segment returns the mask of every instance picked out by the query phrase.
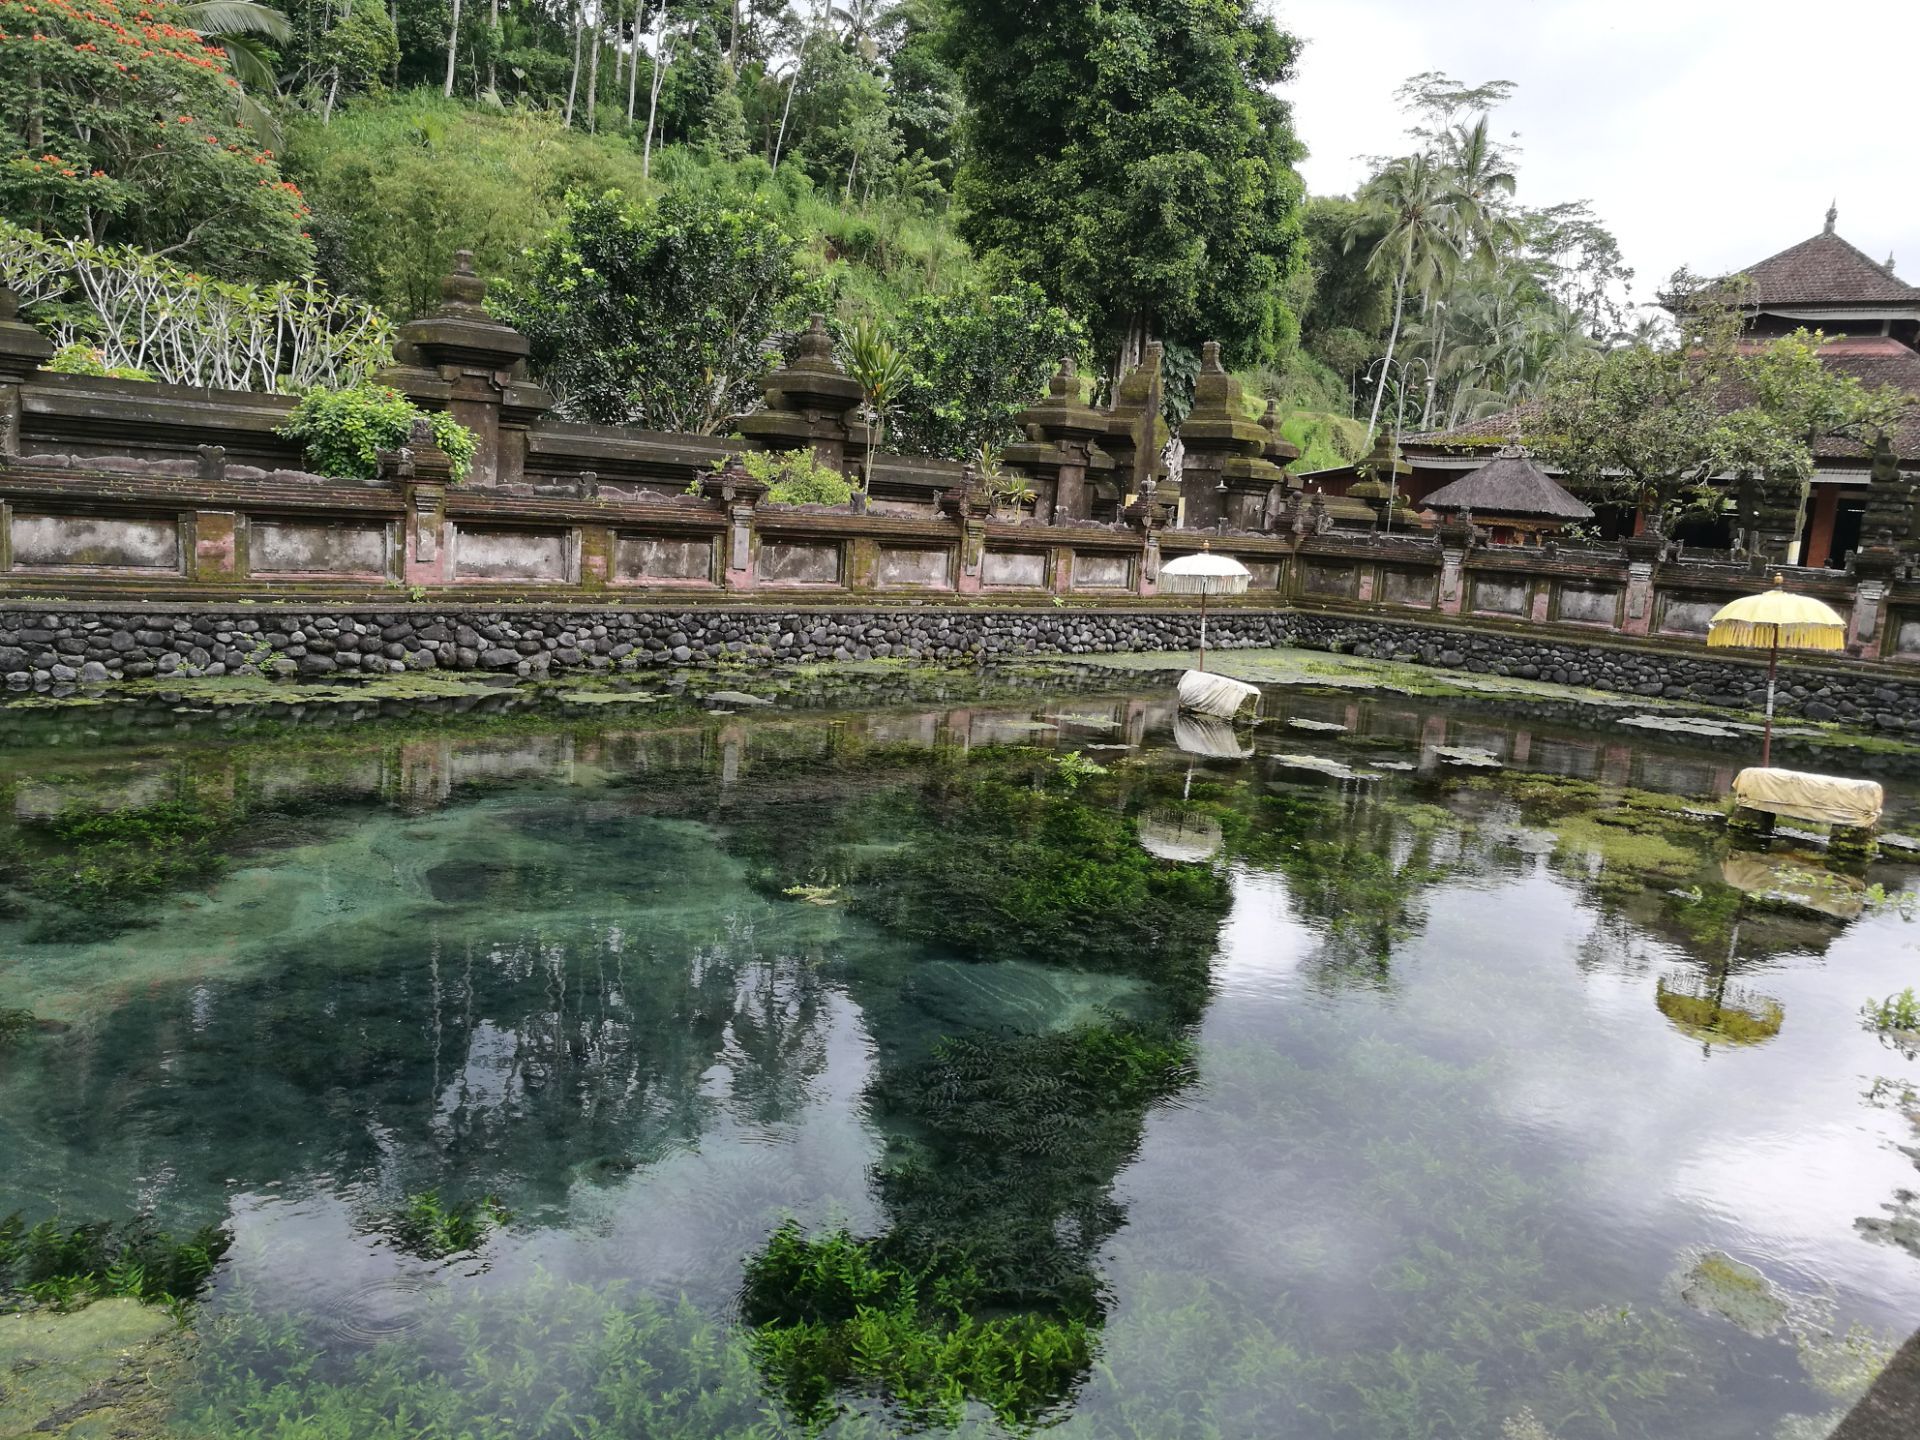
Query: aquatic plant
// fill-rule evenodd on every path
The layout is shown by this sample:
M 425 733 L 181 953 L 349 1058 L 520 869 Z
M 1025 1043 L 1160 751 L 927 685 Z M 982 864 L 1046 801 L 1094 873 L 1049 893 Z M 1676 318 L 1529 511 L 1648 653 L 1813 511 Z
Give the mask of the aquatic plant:
M 448 1205 L 434 1189 L 409 1195 L 396 1213 L 386 1219 L 383 1227 L 399 1247 L 425 1260 L 438 1260 L 479 1249 L 492 1231 L 512 1218 L 509 1211 L 492 1195 Z
M 149 1303 L 189 1302 L 199 1296 L 232 1240 L 223 1227 L 207 1226 L 180 1240 L 143 1217 L 119 1224 L 100 1220 L 67 1228 L 49 1218 L 29 1227 L 17 1212 L 0 1222 L 0 1303 L 12 1294 L 66 1309 L 108 1296 L 125 1296 Z
M 1905 1031 L 1920 1031 L 1920 998 L 1911 986 L 1904 990 L 1877 1001 L 1870 998 L 1862 1009 L 1863 1019 L 1867 1028 L 1883 1032 Z
M 878 1177 L 878 1192 L 889 1215 L 892 1252 L 925 1260 L 960 1249 L 989 1304 L 1090 1318 L 1101 1309 L 1102 1286 L 1094 1267 L 1099 1248 L 1125 1220 L 1110 1191 L 1115 1174 L 1137 1150 L 1147 1109 L 1191 1083 L 1195 1068 L 1190 1040 L 1172 1026 L 1113 1018 L 1042 1035 L 974 1034 L 945 1038 L 923 1061 L 886 1067 L 871 1089 L 878 1114 L 897 1136 Z
M 995 766 L 982 773 L 971 765 L 957 774 L 934 777 L 916 798 L 917 813 L 904 850 L 869 868 L 852 894 L 852 907 L 898 935 L 948 946 L 978 958 L 1029 958 L 1045 963 L 1129 971 L 1184 987 L 1196 1003 L 1205 992 L 1207 963 L 1231 896 L 1226 878 L 1209 867 L 1165 865 L 1138 845 L 1130 818 L 1111 807 L 1089 803 L 1095 786 L 1103 800 L 1117 780 L 1083 778 L 1071 794 L 1016 783 Z
M 753 1352 L 796 1416 L 813 1426 L 833 1417 L 845 1390 L 866 1391 L 882 1399 L 910 1428 L 955 1423 L 969 1400 L 984 1404 L 1004 1425 L 1026 1427 L 1072 1391 L 1092 1363 L 1095 1331 L 1085 1320 L 1023 1313 L 982 1319 L 971 1312 L 983 1288 L 979 1276 L 957 1255 L 921 1268 L 888 1257 L 886 1241 L 859 1240 L 843 1229 L 811 1239 L 788 1220 L 748 1262 L 741 1310 L 754 1331 Z
M 768 1440 L 796 1434 L 770 1402 L 746 1337 L 687 1302 L 664 1301 L 621 1284 L 588 1287 L 537 1273 L 524 1285 L 471 1298 L 443 1291 L 419 1315 L 423 1332 L 458 1335 L 460 1364 L 450 1367 L 435 1347 L 404 1337 L 314 1363 L 328 1336 L 306 1320 L 253 1305 L 230 1307 L 201 1328 L 197 1382 L 179 1397 L 174 1426 L 197 1440 L 287 1440 L 291 1437 L 407 1436 L 407 1440 L 580 1440 L 584 1437 L 646 1436 L 650 1440 Z
M 36 1018 L 31 1011 L 19 1008 L 0 1008 L 0 1050 L 13 1045 L 36 1028 Z
M 1055 777 L 1065 790 L 1071 792 L 1077 790 L 1083 781 L 1111 773 L 1107 767 L 1091 760 L 1078 750 L 1058 754 L 1053 760 Z

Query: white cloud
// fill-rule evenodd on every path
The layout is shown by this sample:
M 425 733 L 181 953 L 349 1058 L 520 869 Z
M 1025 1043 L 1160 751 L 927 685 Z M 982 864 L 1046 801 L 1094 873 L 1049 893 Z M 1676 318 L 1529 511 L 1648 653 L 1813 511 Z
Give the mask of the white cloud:
M 1521 199 L 1532 206 L 1586 198 L 1619 238 L 1643 301 L 1676 266 L 1720 272 L 1761 259 L 1818 231 L 1831 198 L 1840 206 L 1839 232 L 1878 260 L 1894 252 L 1904 277 L 1920 277 L 1920 223 L 1911 102 L 1902 100 L 1910 57 L 1920 53 L 1920 6 L 1905 0 L 1833 0 L 1814 8 L 1771 0 L 1536 0 L 1460 0 L 1442 7 L 1423 0 L 1276 0 L 1280 25 L 1307 41 L 1296 82 L 1287 88 L 1301 137 L 1312 152 L 1302 169 L 1313 193 L 1348 192 L 1366 172 L 1356 156 L 1401 150 L 1406 117 L 1393 106 L 1393 88 L 1414 72 L 1439 69 L 1467 82 L 1509 78 L 1520 87 L 1496 121 L 1522 138 Z

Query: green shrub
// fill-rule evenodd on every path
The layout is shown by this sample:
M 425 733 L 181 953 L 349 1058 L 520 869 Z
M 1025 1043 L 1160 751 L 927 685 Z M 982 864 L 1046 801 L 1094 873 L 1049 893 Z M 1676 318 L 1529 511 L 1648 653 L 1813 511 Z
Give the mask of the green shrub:
M 364 385 L 346 388 L 309 391 L 277 434 L 302 443 L 309 466 L 321 473 L 336 478 L 373 478 L 378 475 L 379 451 L 398 449 L 408 442 L 415 417 L 424 415 L 431 424 L 436 444 L 449 456 L 455 482 L 470 473 L 478 437 L 443 412 L 425 412 L 390 386 Z
M 63 345 L 47 364 L 46 369 L 52 373 L 143 381 L 151 381 L 154 377 L 147 371 L 134 367 L 108 365 L 105 361 L 103 351 L 97 347 L 76 341 Z
M 769 487 L 766 499 L 774 503 L 843 506 L 849 503 L 853 489 L 851 482 L 841 472 L 821 462 L 810 448 L 803 447 L 783 452 L 748 452 L 738 457 L 742 467 L 751 478 Z M 714 470 L 719 471 L 731 463 L 727 458 L 714 461 Z M 693 490 L 698 494 L 705 479 L 696 481 Z

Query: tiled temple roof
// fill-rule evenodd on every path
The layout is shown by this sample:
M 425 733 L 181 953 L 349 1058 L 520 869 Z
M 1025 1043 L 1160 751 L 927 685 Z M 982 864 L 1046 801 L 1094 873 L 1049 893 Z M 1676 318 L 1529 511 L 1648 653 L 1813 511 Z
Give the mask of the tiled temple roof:
M 1884 266 L 1832 231 L 1814 236 L 1743 269 L 1753 286 L 1746 303 L 1763 309 L 1800 306 L 1911 306 L 1920 311 L 1920 289 L 1896 277 Z

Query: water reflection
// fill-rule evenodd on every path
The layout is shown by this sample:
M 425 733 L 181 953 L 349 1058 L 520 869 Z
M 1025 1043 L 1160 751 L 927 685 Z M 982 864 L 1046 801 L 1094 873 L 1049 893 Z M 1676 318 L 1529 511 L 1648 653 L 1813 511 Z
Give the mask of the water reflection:
M 1863 903 L 1903 871 L 1839 875 L 1816 853 L 1737 854 L 1694 812 L 1729 767 L 1709 751 L 1396 701 L 1305 695 L 1252 731 L 1197 737 L 1164 695 L 1076 696 L 1010 708 L 961 697 L 935 708 L 847 714 L 659 715 L 518 733 L 380 732 L 366 743 L 228 742 L 65 757 L 10 755 L 5 1002 L 72 1026 L 0 1056 L 0 1211 L 225 1220 L 240 1237 L 208 1313 L 232 1321 L 211 1352 L 224 1370 L 195 1434 L 323 1420 L 365 1434 L 378 1399 L 548 1435 L 645 1412 L 653 1433 L 746 1434 L 754 1424 L 955 1428 L 1059 1421 L 1065 1434 L 1493 1435 L 1526 1407 L 1560 1434 L 1752 1435 L 1828 1406 L 1813 1371 L 1662 1300 L 1681 1251 L 1712 1243 L 1878 1329 L 1920 1315 L 1920 1281 L 1892 1279 L 1853 1230 L 1900 1182 L 1899 1124 L 1862 1131 L 1854 1072 L 1881 1061 L 1853 1015 L 1861 990 L 1895 985 L 1900 921 Z M 395 1212 L 425 1192 L 450 1205 L 493 1196 L 514 1218 L 456 1262 L 395 1244 Z M 886 1333 L 855 1330 L 844 1293 L 797 1273 L 817 1258 L 871 1290 Z M 935 1352 L 1032 1365 L 1022 1387 L 902 1358 Z M 87 866 L 140 884 L 111 909 L 91 909 L 60 877 Z M 1439 747 L 1483 749 L 1505 767 L 1468 773 L 1433 762 Z M 525 1379 L 448 1387 L 477 1354 Z M 185 839 L 208 864 L 161 864 Z

